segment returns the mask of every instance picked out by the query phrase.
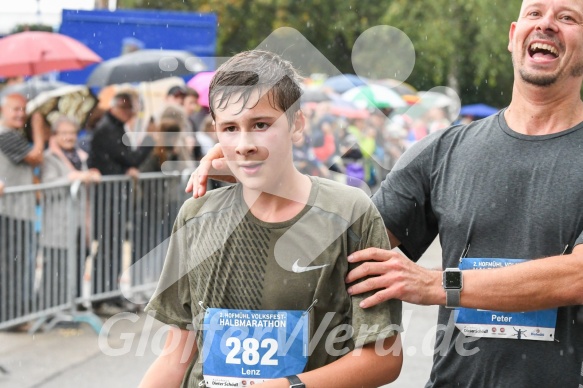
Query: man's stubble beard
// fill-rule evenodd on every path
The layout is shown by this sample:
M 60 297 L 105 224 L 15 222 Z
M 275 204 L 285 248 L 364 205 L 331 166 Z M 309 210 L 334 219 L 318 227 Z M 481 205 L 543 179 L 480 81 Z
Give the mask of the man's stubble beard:
M 519 75 L 523 81 L 534 86 L 547 87 L 552 85 L 560 78 L 558 77 L 565 72 L 560 70 L 553 74 L 539 75 L 533 74 L 523 69 L 519 69 Z M 576 78 L 583 76 L 583 61 L 575 65 L 570 69 L 566 69 L 570 76 Z M 512 58 L 513 66 L 516 67 L 516 62 L 513 55 Z

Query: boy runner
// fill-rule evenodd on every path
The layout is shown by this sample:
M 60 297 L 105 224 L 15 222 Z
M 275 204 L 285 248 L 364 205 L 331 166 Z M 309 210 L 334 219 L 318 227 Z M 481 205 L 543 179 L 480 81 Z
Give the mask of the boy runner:
M 240 183 L 209 192 L 204 197 L 187 200 L 177 218 L 159 285 L 146 310 L 162 322 L 175 326 L 168 335 L 164 351 L 147 372 L 142 387 L 171 386 L 194 387 L 332 387 L 336 388 L 377 387 L 395 380 L 403 363 L 398 333 L 401 317 L 401 301 L 392 300 L 365 311 L 358 305 L 367 295 L 352 297 L 346 291 L 345 278 L 350 268 L 346 256 L 369 247 L 391 249 L 381 216 L 364 192 L 332 181 L 303 175 L 294 168 L 291 145 L 303 135 L 305 121 L 299 106 L 301 92 L 297 73 L 290 63 L 272 53 L 254 50 L 236 55 L 219 68 L 210 86 L 210 107 L 218 139 L 230 167 Z

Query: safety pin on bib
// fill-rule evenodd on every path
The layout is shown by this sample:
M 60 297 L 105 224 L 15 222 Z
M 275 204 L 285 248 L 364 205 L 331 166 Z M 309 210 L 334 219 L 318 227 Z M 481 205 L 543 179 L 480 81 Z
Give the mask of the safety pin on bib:
M 318 300 L 319 299 L 315 299 L 305 312 L 302 313 L 302 316 L 304 316 L 310 312 L 314 307 L 317 304 Z

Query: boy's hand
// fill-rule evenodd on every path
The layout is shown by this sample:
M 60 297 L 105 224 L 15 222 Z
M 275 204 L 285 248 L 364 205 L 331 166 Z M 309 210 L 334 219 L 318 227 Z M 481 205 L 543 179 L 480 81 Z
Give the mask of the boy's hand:
M 219 144 L 216 144 L 201 160 L 199 165 L 195 171 L 191 174 L 185 190 L 187 193 L 192 192 L 194 198 L 202 197 L 206 192 L 207 182 L 209 177 L 213 179 L 226 182 L 235 183 L 236 179 L 232 174 L 228 167 L 221 148 Z

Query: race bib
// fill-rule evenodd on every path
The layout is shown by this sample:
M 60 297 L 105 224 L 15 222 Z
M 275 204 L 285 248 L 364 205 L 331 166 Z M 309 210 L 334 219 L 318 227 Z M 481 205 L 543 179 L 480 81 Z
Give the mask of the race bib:
M 309 313 L 303 311 L 253 310 L 240 310 L 208 308 L 205 314 L 203 336 L 203 376 L 207 388 L 222 387 L 246 387 L 269 380 L 303 372 L 307 362 L 309 335 Z
M 465 336 L 527 340 L 554 341 L 557 316 L 557 308 L 528 312 L 517 312 L 513 313 L 464 308 L 459 308 L 456 315 L 456 326 Z M 476 269 L 482 270 L 505 267 L 526 261 L 522 259 L 463 258 L 460 263 L 459 269 L 464 270 Z

